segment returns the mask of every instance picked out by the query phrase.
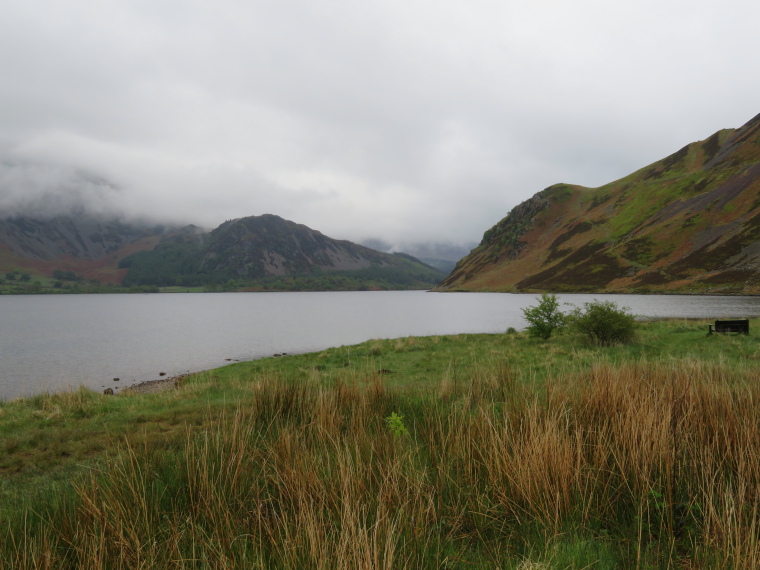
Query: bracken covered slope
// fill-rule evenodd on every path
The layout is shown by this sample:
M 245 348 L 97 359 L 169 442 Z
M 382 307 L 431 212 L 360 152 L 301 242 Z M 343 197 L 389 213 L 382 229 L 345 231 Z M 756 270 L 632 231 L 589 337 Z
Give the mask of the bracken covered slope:
M 739 129 L 724 129 L 624 178 L 596 189 L 560 184 L 545 189 L 513 209 L 505 218 L 485 233 L 481 244 L 462 260 L 436 290 L 596 292 L 654 292 L 760 294 L 760 114 Z

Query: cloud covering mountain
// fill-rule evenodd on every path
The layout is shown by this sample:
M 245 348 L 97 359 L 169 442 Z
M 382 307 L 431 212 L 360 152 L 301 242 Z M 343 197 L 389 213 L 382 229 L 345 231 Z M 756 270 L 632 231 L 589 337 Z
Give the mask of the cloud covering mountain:
M 121 197 L 117 188 L 107 180 L 82 170 L 56 164 L 6 160 L 0 160 L 0 219 L 10 217 L 23 216 L 38 219 L 46 219 L 60 215 L 67 216 L 86 211 L 91 215 L 102 216 L 117 216 L 120 212 L 119 201 Z
M 760 77 L 754 72 L 760 40 L 755 28 L 760 6 L 748 0 L 709 1 L 600 0 L 515 2 L 422 0 L 357 3 L 344 0 L 189 3 L 176 0 L 121 2 L 74 0 L 53 3 L 7 0 L 0 7 L 0 148 L 11 163 L 46 165 L 25 181 L 0 177 L 0 207 L 4 210 L 55 206 L 55 196 L 76 181 L 82 200 L 99 209 L 97 182 L 77 180 L 76 171 L 88 171 L 120 188 L 113 200 L 126 212 L 212 228 L 226 219 L 270 212 L 317 227 L 335 237 L 360 241 L 373 238 L 395 243 L 478 241 L 483 230 L 538 189 L 560 180 L 592 187 L 618 177 L 718 128 L 738 126 L 755 114 Z

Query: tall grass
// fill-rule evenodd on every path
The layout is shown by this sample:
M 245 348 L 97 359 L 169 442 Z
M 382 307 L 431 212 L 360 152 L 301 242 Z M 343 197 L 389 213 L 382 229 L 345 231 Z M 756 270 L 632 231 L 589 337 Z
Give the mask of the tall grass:
M 252 396 L 201 433 L 188 431 L 185 444 L 171 450 L 128 444 L 101 469 L 76 483 L 76 498 L 33 511 L 3 528 L 0 560 L 8 568 L 465 568 L 478 566 L 512 568 L 665 568 L 669 567 L 760 568 L 760 384 L 757 370 L 683 361 L 666 364 L 641 361 L 614 367 L 604 363 L 550 378 L 540 392 L 516 381 L 514 371 L 496 362 L 479 366 L 421 394 L 385 386 L 381 374 L 324 385 L 314 380 L 296 383 L 272 374 L 244 380 Z M 383 420 L 393 412 L 402 413 L 408 434 L 398 437 Z

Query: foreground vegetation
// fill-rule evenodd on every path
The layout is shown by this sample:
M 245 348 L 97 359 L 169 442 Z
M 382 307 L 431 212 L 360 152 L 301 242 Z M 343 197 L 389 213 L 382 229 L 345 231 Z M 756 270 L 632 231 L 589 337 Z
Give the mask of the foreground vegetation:
M 238 364 L 185 378 L 176 390 L 158 394 L 109 397 L 82 390 L 68 394 L 46 395 L 0 404 L 2 492 L 0 496 L 0 565 L 11 568 L 428 568 L 755 568 L 760 566 L 760 385 L 758 336 L 706 336 L 706 322 L 674 321 L 643 323 L 633 344 L 611 347 L 591 346 L 569 333 L 542 342 L 521 333 L 374 340 L 359 345 Z

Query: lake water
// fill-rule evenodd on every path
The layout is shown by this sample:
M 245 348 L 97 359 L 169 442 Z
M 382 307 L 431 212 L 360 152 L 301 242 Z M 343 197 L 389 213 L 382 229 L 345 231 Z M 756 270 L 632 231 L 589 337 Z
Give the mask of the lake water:
M 168 376 L 222 366 L 230 359 L 249 360 L 278 353 L 301 353 L 378 338 L 441 334 L 504 332 L 507 327 L 524 328 L 521 308 L 535 304 L 536 295 L 484 293 L 431 293 L 420 291 L 396 292 L 354 292 L 84 295 L 0 296 L 0 400 L 82 385 L 101 391 L 105 387 L 121 388 L 140 381 L 159 379 L 162 371 Z M 760 297 L 652 296 L 626 295 L 559 295 L 561 302 L 579 305 L 594 299 L 610 299 L 644 317 L 723 318 L 760 316 Z

